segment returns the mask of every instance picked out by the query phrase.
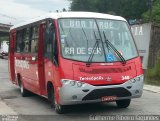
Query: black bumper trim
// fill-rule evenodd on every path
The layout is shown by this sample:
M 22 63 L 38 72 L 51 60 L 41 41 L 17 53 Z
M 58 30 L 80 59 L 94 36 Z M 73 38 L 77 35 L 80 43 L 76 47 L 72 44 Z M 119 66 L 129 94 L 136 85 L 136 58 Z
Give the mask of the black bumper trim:
M 120 87 L 118 88 L 113 88 L 101 89 L 97 89 L 92 91 L 88 94 L 82 99 L 83 101 L 88 100 L 93 100 L 100 99 L 105 96 L 112 96 L 123 97 L 127 97 L 132 95 L 127 89 Z

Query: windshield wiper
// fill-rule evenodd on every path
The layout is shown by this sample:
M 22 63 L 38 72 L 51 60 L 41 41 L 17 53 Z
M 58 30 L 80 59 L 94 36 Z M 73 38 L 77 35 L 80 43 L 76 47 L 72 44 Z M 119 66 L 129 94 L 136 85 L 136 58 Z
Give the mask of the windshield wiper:
M 107 40 L 104 30 L 103 32 L 105 41 L 107 48 L 108 46 L 109 45 L 112 50 L 116 52 L 116 53 L 122 61 L 123 64 L 126 64 L 126 60 L 125 59 L 118 50 L 114 47 L 110 41 L 108 41 L 108 38 Z
M 87 43 L 87 48 L 88 50 L 88 45 L 89 41 L 87 37 L 86 32 L 85 33 L 83 26 L 82 28 L 82 32 L 84 33 Z
M 100 40 L 102 44 L 102 50 L 103 48 L 105 62 L 107 62 L 106 55 L 105 46 L 104 48 L 102 37 L 99 26 L 95 18 L 95 21 L 98 31 L 100 38 Z
M 94 30 L 94 34 L 96 41 L 94 45 L 91 53 L 87 62 L 88 63 L 85 65 L 89 67 L 93 58 L 95 51 L 97 48 L 98 46 L 99 48 L 99 40 L 96 36 L 95 32 Z
M 96 42 L 92 51 L 88 60 L 87 64 L 85 65 L 90 66 L 90 64 L 94 55 L 95 51 L 95 50 L 99 45 L 99 40 L 100 40 L 102 44 L 102 48 L 104 53 L 105 62 L 107 62 L 107 60 L 105 56 L 106 56 L 106 52 L 103 44 L 101 33 L 97 22 L 95 18 L 95 21 L 98 31 L 100 38 L 101 39 L 97 39 L 95 32 L 94 30 L 94 34 L 96 41 Z M 97 46 L 96 47 L 96 45 L 97 45 Z

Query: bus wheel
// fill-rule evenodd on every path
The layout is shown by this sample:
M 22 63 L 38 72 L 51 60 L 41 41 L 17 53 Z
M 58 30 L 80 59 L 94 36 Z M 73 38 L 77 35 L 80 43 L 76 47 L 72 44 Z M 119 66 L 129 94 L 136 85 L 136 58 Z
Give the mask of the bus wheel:
M 125 99 L 123 100 L 117 100 L 116 103 L 118 108 L 126 108 L 130 105 L 131 99 Z
M 63 114 L 65 111 L 65 107 L 57 103 L 56 98 L 56 96 L 54 92 L 54 89 L 52 87 L 51 92 L 51 107 L 54 107 L 56 112 L 56 113 L 61 114 Z
M 29 95 L 29 91 L 25 89 L 24 90 L 23 82 L 20 80 L 19 82 L 20 90 L 22 97 L 25 97 Z

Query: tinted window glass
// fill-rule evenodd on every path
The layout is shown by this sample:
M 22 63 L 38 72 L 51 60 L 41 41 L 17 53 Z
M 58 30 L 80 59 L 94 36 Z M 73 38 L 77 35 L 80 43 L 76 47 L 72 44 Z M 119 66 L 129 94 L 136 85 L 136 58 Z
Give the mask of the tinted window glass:
M 35 27 L 31 27 L 23 29 L 17 31 L 16 47 L 16 52 L 25 53 L 37 53 L 38 49 L 38 35 L 39 33 L 38 26 L 33 26 Z
M 38 49 L 38 40 L 39 36 L 38 38 L 39 31 L 37 26 L 36 26 L 32 28 L 32 32 L 31 43 L 31 53 L 37 53 Z
M 24 37 L 23 42 L 24 40 L 24 48 L 23 52 L 26 53 L 30 52 L 30 37 L 29 36 L 30 32 L 30 28 L 27 28 L 23 30 L 24 35 L 23 39 Z
M 45 37 L 44 39 L 45 43 L 45 48 L 44 46 L 45 50 L 45 57 L 46 57 L 51 60 L 52 60 L 53 56 L 53 46 L 55 39 L 54 25 L 53 22 L 48 21 L 46 26 Z

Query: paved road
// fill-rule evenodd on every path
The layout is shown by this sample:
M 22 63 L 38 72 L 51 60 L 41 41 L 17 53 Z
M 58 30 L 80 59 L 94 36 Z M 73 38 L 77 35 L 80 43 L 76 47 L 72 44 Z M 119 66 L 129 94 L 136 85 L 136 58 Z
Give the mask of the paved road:
M 133 99 L 131 104 L 129 108 L 125 109 L 119 109 L 117 108 L 115 103 L 95 104 L 89 104 L 73 106 L 70 106 L 66 114 L 60 115 L 56 114 L 55 112 L 50 106 L 49 102 L 45 99 L 36 95 L 33 95 L 29 97 L 21 97 L 20 93 L 19 88 L 11 84 L 9 80 L 8 71 L 8 65 L 7 60 L 4 60 L 0 59 L 0 115 L 10 114 L 13 115 L 18 115 L 18 121 L 30 121 L 28 120 L 37 121 L 43 121 L 58 120 L 73 121 L 77 120 L 80 121 L 85 120 L 89 120 L 90 115 L 97 115 L 97 116 L 101 115 L 105 116 L 110 115 L 160 115 L 160 94 L 154 93 L 148 91 L 144 91 L 142 98 L 137 99 Z M 2 120 L 4 121 L 6 117 L 3 116 L 1 116 L 0 121 Z M 17 118 L 15 117 L 7 117 L 8 118 Z

